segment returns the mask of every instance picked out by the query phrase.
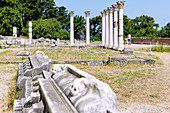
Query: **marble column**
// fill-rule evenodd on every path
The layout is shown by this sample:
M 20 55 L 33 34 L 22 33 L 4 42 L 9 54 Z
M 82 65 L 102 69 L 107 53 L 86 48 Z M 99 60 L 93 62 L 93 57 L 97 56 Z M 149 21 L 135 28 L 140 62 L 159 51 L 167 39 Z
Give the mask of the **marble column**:
M 123 7 L 125 3 L 125 1 L 118 1 L 117 3 L 119 10 L 119 43 L 118 50 L 122 51 L 124 49 L 124 45 L 123 34 Z
M 32 40 L 32 21 L 29 21 L 29 39 Z
M 90 24 L 89 19 L 90 11 L 85 11 L 86 17 L 86 46 L 89 46 L 90 44 Z
M 113 4 L 112 7 L 113 7 L 114 15 L 114 40 L 113 43 L 114 41 L 113 48 L 113 49 L 117 50 L 118 48 L 118 5 L 117 4 Z
M 17 27 L 13 27 L 13 37 L 17 38 Z
M 106 43 L 105 41 L 105 47 L 108 48 L 109 42 L 109 20 L 108 15 L 109 17 L 109 11 L 107 9 L 104 10 L 106 15 L 105 23 L 106 21 L 105 30 L 105 39 Z
M 109 48 L 113 48 L 113 8 L 111 7 L 108 8 L 109 14 Z
M 105 46 L 105 12 L 103 11 L 101 11 L 102 17 L 102 46 Z
M 73 46 L 74 44 L 74 11 L 69 11 L 70 17 L 70 45 Z

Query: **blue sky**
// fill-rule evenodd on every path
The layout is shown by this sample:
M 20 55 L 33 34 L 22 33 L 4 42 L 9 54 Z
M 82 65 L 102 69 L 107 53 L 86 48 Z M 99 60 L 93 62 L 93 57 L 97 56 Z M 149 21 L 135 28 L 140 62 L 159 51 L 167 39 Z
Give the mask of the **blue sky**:
M 170 22 L 170 0 L 125 0 L 126 2 L 124 8 L 124 14 L 128 16 L 128 17 L 132 19 L 138 16 L 145 15 L 154 17 L 156 24 L 157 22 L 160 26 L 159 30 L 163 26 L 167 25 L 168 22 Z M 90 18 L 91 16 L 91 18 L 102 14 L 99 12 L 109 7 L 117 2 L 116 0 L 55 0 L 56 5 L 59 6 L 65 6 L 70 12 L 71 10 L 75 11 L 75 15 L 85 16 L 84 10 L 85 11 L 91 11 Z

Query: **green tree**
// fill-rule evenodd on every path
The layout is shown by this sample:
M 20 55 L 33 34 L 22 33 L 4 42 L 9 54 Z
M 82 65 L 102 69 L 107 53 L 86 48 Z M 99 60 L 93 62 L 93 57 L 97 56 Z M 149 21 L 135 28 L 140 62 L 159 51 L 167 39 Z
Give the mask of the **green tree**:
M 13 28 L 14 26 L 17 27 L 18 34 L 20 34 L 21 28 L 22 30 L 21 14 L 20 12 L 21 8 L 19 3 L 18 0 L 3 0 L 0 5 L 0 34 L 5 35 L 13 35 Z
M 80 16 L 77 16 L 77 14 L 74 18 L 74 35 L 75 39 L 79 39 L 83 36 L 81 35 L 84 35 L 85 29 L 85 21 L 84 17 Z
M 43 37 L 53 39 L 58 39 L 56 38 L 65 39 L 69 39 L 69 33 L 68 31 L 64 29 L 65 30 L 61 30 L 61 25 L 59 21 L 56 20 L 58 19 L 52 18 L 48 19 L 41 19 L 33 21 L 33 38 L 38 38 Z M 27 29 L 29 28 L 26 28 L 26 32 L 28 32 Z
M 52 38 L 56 39 L 56 38 L 60 37 L 59 31 L 61 28 L 60 22 L 59 22 L 55 19 L 53 18 L 49 18 L 51 19 L 42 19 L 44 20 L 40 19 L 36 21 L 33 21 L 33 38 L 37 38 L 44 37 L 49 38 L 53 39 Z
M 100 16 L 95 16 L 97 17 L 92 17 L 94 18 L 90 19 L 90 23 L 91 35 L 94 36 L 97 34 L 101 34 L 102 30 L 101 31 L 102 27 L 102 17 Z
M 61 39 L 65 39 L 69 40 L 70 36 L 69 32 L 65 29 L 61 30 L 59 32 L 60 35 L 59 38 Z
M 22 10 L 22 17 L 23 25 L 24 27 L 28 26 L 26 25 L 28 21 L 35 20 L 41 19 L 40 18 L 42 15 L 42 9 L 41 0 L 19 0 L 20 4 L 21 2 Z
M 56 6 L 54 1 L 52 0 L 41 0 L 41 5 L 42 13 L 42 17 L 40 18 L 44 19 L 55 18 L 57 18 L 57 12 L 58 10 Z
M 143 15 L 144 16 L 136 17 L 136 18 L 131 20 L 132 28 L 132 36 L 135 37 L 156 37 L 157 33 L 157 29 L 159 26 L 159 24 L 156 24 L 153 17 L 151 17 Z
M 69 30 L 70 26 L 70 22 L 68 21 L 70 21 L 70 17 L 68 13 L 68 9 L 67 11 L 66 8 L 63 6 L 59 7 L 57 7 L 57 11 L 56 15 L 57 17 L 56 18 L 59 22 L 60 20 L 61 26 L 62 27 L 60 28 Z
M 169 37 L 170 39 L 170 22 L 160 30 L 160 36 L 163 37 Z
M 123 17 L 123 21 L 124 25 L 123 23 L 124 31 L 124 37 L 127 37 L 129 33 L 130 34 L 133 34 L 132 23 L 131 24 L 131 19 L 127 17 L 129 16 L 125 15 Z

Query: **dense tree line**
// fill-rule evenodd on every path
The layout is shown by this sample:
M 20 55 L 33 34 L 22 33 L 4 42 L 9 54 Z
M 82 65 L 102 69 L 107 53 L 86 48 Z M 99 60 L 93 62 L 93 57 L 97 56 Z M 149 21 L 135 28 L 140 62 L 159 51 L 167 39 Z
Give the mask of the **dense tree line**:
M 16 26 L 19 35 L 24 35 L 28 36 L 28 22 L 31 21 L 33 22 L 33 38 L 47 37 L 56 39 L 57 38 L 65 39 L 69 39 L 70 23 L 70 17 L 68 13 L 68 11 L 64 6 L 58 7 L 53 0 L 1 0 L 0 9 L 0 34 L 3 35 L 12 35 L 13 31 L 13 26 Z M 155 23 L 154 19 L 155 18 L 144 15 L 131 20 L 127 15 L 124 15 L 124 37 L 128 37 L 126 36 L 131 33 L 132 37 L 170 37 L 170 22 L 164 27 L 160 30 L 158 30 L 159 26 L 159 24 Z M 102 28 L 102 18 L 101 16 L 97 16 L 90 19 L 90 31 L 91 39 L 100 40 L 101 40 Z M 74 20 L 74 34 L 76 39 L 84 39 L 86 34 L 86 28 L 85 26 L 86 22 L 84 17 L 82 16 L 75 15 Z

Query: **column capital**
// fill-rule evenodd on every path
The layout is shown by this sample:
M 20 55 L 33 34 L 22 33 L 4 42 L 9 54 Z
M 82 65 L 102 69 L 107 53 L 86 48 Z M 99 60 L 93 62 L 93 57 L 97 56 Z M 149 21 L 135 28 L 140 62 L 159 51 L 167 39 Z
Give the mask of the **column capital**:
M 125 3 L 125 1 L 118 1 L 117 4 L 119 9 L 123 9 L 123 7 Z
M 102 18 L 103 17 L 105 16 L 105 12 L 103 11 L 101 11 Z
M 109 12 L 106 8 L 104 11 L 107 16 L 109 13 Z
M 109 14 L 110 13 L 114 12 L 113 11 L 113 8 L 112 7 L 108 7 Z
M 70 16 L 73 16 L 74 15 L 74 11 L 69 11 Z
M 85 12 L 87 18 L 90 14 L 90 11 L 85 11 Z
M 117 4 L 113 4 L 112 6 L 114 11 L 117 11 L 118 9 L 118 5 Z

